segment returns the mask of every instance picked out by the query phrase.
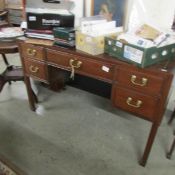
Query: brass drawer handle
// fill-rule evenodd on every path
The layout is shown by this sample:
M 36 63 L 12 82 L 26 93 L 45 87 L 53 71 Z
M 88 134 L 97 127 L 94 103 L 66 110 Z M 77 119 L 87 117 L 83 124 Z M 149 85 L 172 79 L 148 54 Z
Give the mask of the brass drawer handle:
M 30 56 L 36 56 L 36 52 L 37 53 L 35 49 L 28 48 L 27 50 L 27 54 Z
M 75 71 L 75 67 L 77 69 L 81 67 L 82 63 L 82 62 L 76 59 L 74 60 L 75 59 L 70 59 L 69 62 L 69 64 L 71 68 L 71 73 L 70 78 L 73 79 L 74 79 Z
M 75 68 L 80 68 L 82 64 L 82 62 L 77 60 L 78 59 L 73 60 L 75 59 L 70 59 L 69 64 L 71 67 L 72 69 L 72 67 Z
M 30 72 L 34 73 L 38 73 L 39 69 L 39 68 L 32 65 L 29 67 Z
M 135 108 L 140 108 L 143 103 L 141 100 L 137 100 L 136 104 L 132 104 L 132 100 L 134 100 L 130 97 L 128 97 L 126 101 L 126 103 L 130 106 L 134 107 Z
M 142 86 L 142 87 L 147 85 L 148 81 L 148 79 L 146 78 L 142 78 L 141 83 L 136 82 L 137 76 L 136 75 L 132 75 L 131 78 L 131 82 L 135 85 Z

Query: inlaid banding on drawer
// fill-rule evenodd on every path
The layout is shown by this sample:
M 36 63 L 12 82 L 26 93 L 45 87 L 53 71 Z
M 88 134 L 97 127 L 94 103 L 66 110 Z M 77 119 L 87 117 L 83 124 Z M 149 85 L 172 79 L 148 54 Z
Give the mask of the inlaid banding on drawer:
M 35 46 L 31 44 L 25 44 L 23 45 L 22 46 L 22 54 L 24 57 L 31 58 L 39 60 L 45 60 L 44 54 L 44 50 L 43 47 L 37 46 Z
M 139 93 L 116 85 L 114 85 L 113 92 L 113 104 L 118 107 L 125 110 L 125 111 L 132 112 L 138 115 L 142 115 L 143 116 L 149 120 L 154 121 L 154 119 L 156 112 L 159 99 L 151 96 Z
M 46 65 L 44 63 L 30 60 L 26 59 L 24 63 L 25 65 L 25 70 L 28 75 L 31 75 L 40 79 L 42 79 L 47 81 L 47 73 L 46 69 L 47 69 Z
M 83 74 L 87 76 L 90 76 L 95 78 L 104 79 L 104 80 L 112 82 L 114 69 L 114 65 L 91 59 L 88 59 L 84 57 L 78 56 L 57 51 L 50 50 L 48 49 L 46 53 L 47 57 L 47 61 L 49 64 L 53 64 L 59 67 L 62 67 L 66 69 L 71 70 L 72 64 L 73 64 L 75 68 L 75 72 Z M 78 66 L 77 65 L 78 63 L 82 63 Z
M 145 92 L 158 95 L 161 91 L 163 86 L 164 80 L 162 77 L 158 76 L 151 75 L 149 74 L 145 74 L 141 72 L 133 71 L 132 69 L 130 70 L 126 70 L 119 68 L 121 69 L 117 69 L 117 72 L 115 76 L 115 80 L 119 82 L 121 84 L 128 87 L 132 87 L 137 89 L 137 90 L 145 93 Z

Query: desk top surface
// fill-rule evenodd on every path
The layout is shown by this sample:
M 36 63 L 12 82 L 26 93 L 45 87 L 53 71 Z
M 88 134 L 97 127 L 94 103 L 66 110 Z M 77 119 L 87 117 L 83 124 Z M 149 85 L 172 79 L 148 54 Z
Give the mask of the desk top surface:
M 94 56 L 84 52 L 77 50 L 74 48 L 66 48 L 57 46 L 53 46 L 39 45 L 37 44 L 37 46 L 40 46 L 45 48 L 50 49 L 57 52 L 57 51 L 64 52 L 66 54 L 72 54 L 78 56 L 83 57 L 100 61 L 105 61 L 107 63 L 115 64 L 120 65 L 124 65 L 129 68 L 132 68 L 144 71 L 144 70 L 149 72 L 172 72 L 174 70 L 175 64 L 175 59 L 168 59 L 164 61 L 158 62 L 158 63 L 145 68 L 140 68 L 133 64 L 130 64 L 126 62 L 120 60 L 106 54 L 102 54 Z M 24 39 L 19 39 L 18 42 L 25 42 L 26 40 L 26 38 L 22 38 Z

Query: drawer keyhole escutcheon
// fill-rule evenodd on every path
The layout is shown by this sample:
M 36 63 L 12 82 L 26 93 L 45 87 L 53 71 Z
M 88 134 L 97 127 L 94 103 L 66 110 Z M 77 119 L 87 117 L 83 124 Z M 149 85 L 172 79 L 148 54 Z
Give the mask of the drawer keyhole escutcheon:
M 70 78 L 73 79 L 74 79 L 75 69 L 76 68 L 77 69 L 81 67 L 82 63 L 82 62 L 76 59 L 74 60 L 75 59 L 70 59 L 69 64 L 71 68 L 71 73 Z
M 142 86 L 142 87 L 147 85 L 148 81 L 148 79 L 147 78 L 143 78 L 141 79 L 141 83 L 136 82 L 137 76 L 136 75 L 132 75 L 131 78 L 131 82 L 135 85 Z
M 27 54 L 30 56 L 36 56 L 36 50 L 34 49 L 28 48 L 27 50 Z
M 130 106 L 134 107 L 135 108 L 140 108 L 143 103 L 141 100 L 137 100 L 136 104 L 132 104 L 133 99 L 130 97 L 128 97 L 126 101 L 126 103 Z
M 33 73 L 37 73 L 39 70 L 39 68 L 32 65 L 29 67 L 29 70 Z

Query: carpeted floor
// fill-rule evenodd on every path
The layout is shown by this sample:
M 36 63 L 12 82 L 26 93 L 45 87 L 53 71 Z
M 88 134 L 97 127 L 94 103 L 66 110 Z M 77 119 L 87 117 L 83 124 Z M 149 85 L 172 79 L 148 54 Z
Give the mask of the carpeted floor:
M 29 109 L 25 87 L 23 82 L 17 82 L 10 86 L 6 84 L 0 96 L 0 153 L 18 167 L 30 175 L 121 175 L 174 175 L 175 165 L 175 153 L 172 157 L 172 160 L 168 160 L 165 155 L 173 138 L 172 131 L 173 125 L 168 126 L 167 122 L 175 105 L 174 100 L 174 94 L 173 90 L 168 107 L 161 125 L 158 131 L 151 153 L 149 157 L 147 166 L 144 168 L 139 165 L 138 162 L 143 152 L 151 125 L 150 123 L 112 107 L 109 100 L 92 94 L 87 92 L 70 87 L 60 93 L 56 93 L 49 90 L 38 85 L 39 106 L 37 112 L 33 112 Z M 1 61 L 0 65 L 4 65 Z M 18 61 L 13 63 L 19 63 Z
M 0 175 L 26 175 L 26 173 L 25 173 L 13 164 L 12 165 L 11 161 L 7 160 L 4 156 L 0 155 Z

